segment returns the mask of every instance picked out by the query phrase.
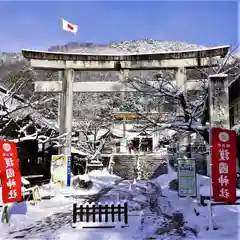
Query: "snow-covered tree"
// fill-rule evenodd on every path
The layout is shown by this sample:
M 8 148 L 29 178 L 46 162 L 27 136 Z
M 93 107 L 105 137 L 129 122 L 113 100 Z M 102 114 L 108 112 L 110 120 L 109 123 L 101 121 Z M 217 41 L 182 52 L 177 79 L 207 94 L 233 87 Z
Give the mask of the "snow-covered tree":
M 140 74 L 135 72 L 129 72 L 124 81 L 138 91 L 141 96 L 141 102 L 145 109 L 156 110 L 160 114 L 156 114 L 154 118 L 145 113 L 135 105 L 135 112 L 137 112 L 140 118 L 145 120 L 145 124 L 141 127 L 145 129 L 148 128 L 160 130 L 163 129 L 171 129 L 177 132 L 186 132 L 195 133 L 203 138 L 205 142 L 209 142 L 209 123 L 208 76 L 214 74 L 228 74 L 228 78 L 229 82 L 235 81 L 240 75 L 239 66 L 240 68 L 240 63 L 239 59 L 235 58 L 231 52 L 223 59 L 219 60 L 218 64 L 207 68 L 197 68 L 187 71 L 186 81 L 183 85 L 187 85 L 188 79 L 194 79 L 196 86 L 189 91 L 185 91 L 183 86 L 177 86 L 175 80 L 174 72 L 164 70 L 152 72 L 150 75 L 149 72 Z
M 7 138 L 17 142 L 27 140 L 33 140 L 37 139 L 41 142 L 44 142 L 52 140 L 56 140 L 64 136 L 59 136 L 57 125 L 45 118 L 46 114 L 43 116 L 41 111 L 52 112 L 45 108 L 46 103 L 53 102 L 54 98 L 49 98 L 49 96 L 43 96 L 39 99 L 33 92 L 32 78 L 34 78 L 33 71 L 29 67 L 25 66 L 15 72 L 14 69 L 8 73 L 3 79 L 2 84 L 4 86 L 0 86 L 0 136 Z
M 115 118 L 114 116 L 114 112 L 121 102 L 121 93 L 117 93 L 108 97 L 107 98 L 106 94 L 94 94 L 89 98 L 88 94 L 82 95 L 74 95 L 74 104 L 73 125 L 74 131 L 78 132 L 79 136 L 78 141 L 73 143 L 76 147 L 89 154 L 90 159 L 95 159 L 100 156 L 104 149 L 109 149 L 111 152 L 113 137 L 112 130 L 113 130 Z
M 85 115 L 81 117 L 79 122 L 74 123 L 74 129 L 79 132 L 79 140 L 76 144 L 84 151 L 92 155 L 98 152 L 100 153 L 104 147 L 112 128 L 113 120 L 112 112 L 110 111 L 111 107 L 106 103 L 106 105 L 102 105 L 98 104 L 94 105 L 88 105 L 92 109 L 87 109 L 82 106 L 81 112 L 79 113 Z

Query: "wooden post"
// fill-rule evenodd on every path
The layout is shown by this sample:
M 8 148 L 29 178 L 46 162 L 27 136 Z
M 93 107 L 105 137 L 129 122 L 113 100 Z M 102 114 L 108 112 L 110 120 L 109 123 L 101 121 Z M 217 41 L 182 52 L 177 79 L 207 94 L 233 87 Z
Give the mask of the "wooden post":
M 128 205 L 126 201 L 124 204 L 124 223 L 127 224 L 128 224 Z
M 121 204 L 118 204 L 118 212 L 117 210 L 118 214 L 118 221 L 121 222 Z
M 114 220 L 115 215 L 114 217 L 115 211 L 115 207 L 113 203 L 111 206 L 111 213 L 112 217 L 111 215 L 112 219 L 112 222 L 114 222 L 115 218 Z
M 99 209 L 99 222 L 102 222 L 102 205 L 100 203 L 98 207 Z
M 36 205 L 39 200 L 39 202 L 41 201 L 41 197 L 39 187 L 37 186 L 35 186 L 26 190 L 30 192 L 30 195 L 31 193 L 33 197 L 33 201 L 30 202 L 31 204 Z
M 80 222 L 83 222 L 83 207 L 84 206 L 80 205 Z
M 74 225 L 77 221 L 77 203 L 74 203 L 73 206 L 73 223 Z M 81 215 L 80 216 L 81 218 Z
M 105 222 L 108 222 L 108 205 L 106 203 L 105 208 Z
M 95 223 L 96 219 L 96 210 L 95 205 L 92 205 L 92 215 L 93 223 Z
M 89 205 L 86 205 L 86 222 L 89 222 Z

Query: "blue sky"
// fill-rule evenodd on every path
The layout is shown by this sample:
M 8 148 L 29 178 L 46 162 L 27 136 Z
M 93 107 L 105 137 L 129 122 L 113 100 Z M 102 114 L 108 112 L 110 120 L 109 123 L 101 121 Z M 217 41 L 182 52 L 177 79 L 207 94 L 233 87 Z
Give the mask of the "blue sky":
M 52 45 L 63 44 L 74 41 L 83 42 L 91 42 L 100 44 L 115 41 L 150 38 L 158 40 L 178 40 L 190 43 L 209 45 L 223 45 L 228 44 L 237 45 L 238 31 L 238 11 L 237 2 L 233 2 L 229 1 L 184 2 L 176 1 L 167 2 L 159 1 L 101 1 L 86 1 L 72 2 L 68 1 L 40 2 L 26 1 L 4 2 L 0 1 L 0 51 L 19 51 L 23 48 L 42 49 L 46 49 Z M 69 32 L 63 31 L 60 16 L 75 24 L 79 25 L 79 31 L 76 37 Z

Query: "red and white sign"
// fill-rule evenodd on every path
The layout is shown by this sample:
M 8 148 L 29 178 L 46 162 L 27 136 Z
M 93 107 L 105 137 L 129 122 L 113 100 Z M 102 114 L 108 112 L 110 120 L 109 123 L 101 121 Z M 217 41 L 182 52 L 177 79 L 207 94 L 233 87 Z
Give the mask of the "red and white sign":
M 1 174 L 2 192 L 2 199 L 3 203 L 8 203 L 21 201 L 22 199 L 21 186 L 21 173 L 20 173 L 18 161 L 16 144 L 13 142 L 6 141 L 4 140 L 0 140 L 0 170 Z
M 78 26 L 69 22 L 62 18 L 62 24 L 63 30 L 71 32 L 76 35 L 78 28 Z
M 212 128 L 212 175 L 213 197 L 214 201 L 219 202 L 223 202 L 232 203 L 236 202 L 236 132 L 232 130 L 225 129 L 219 128 Z

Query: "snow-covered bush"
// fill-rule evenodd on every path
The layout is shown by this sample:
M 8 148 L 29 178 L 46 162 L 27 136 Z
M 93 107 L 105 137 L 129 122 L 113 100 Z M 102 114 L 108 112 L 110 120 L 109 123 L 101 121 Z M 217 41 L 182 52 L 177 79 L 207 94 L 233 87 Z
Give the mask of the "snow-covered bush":
M 80 176 L 75 176 L 72 180 L 72 185 L 74 189 L 91 189 L 93 187 L 93 183 L 89 178 L 87 175 L 78 175 Z
M 174 191 L 178 191 L 178 181 L 179 180 L 175 179 L 169 182 L 169 189 Z
M 78 185 L 79 188 L 85 189 L 89 189 L 93 186 L 93 182 L 91 180 L 87 181 L 83 180 L 79 180 Z

